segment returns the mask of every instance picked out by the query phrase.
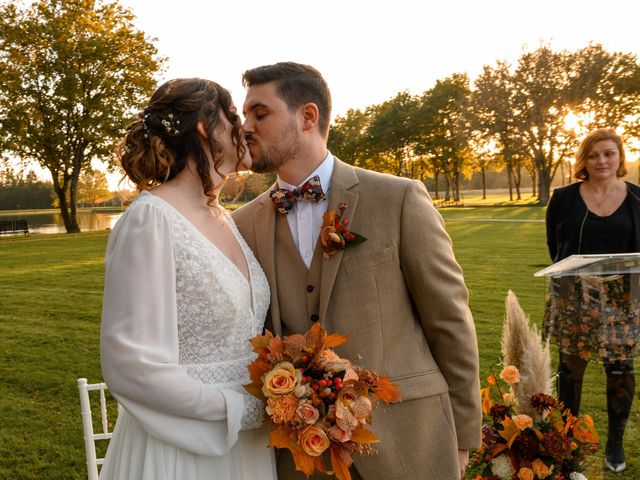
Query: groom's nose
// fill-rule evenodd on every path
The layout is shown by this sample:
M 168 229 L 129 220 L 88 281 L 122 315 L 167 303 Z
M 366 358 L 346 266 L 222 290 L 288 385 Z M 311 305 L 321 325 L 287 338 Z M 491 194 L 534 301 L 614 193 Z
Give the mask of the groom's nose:
M 254 131 L 254 122 L 249 119 L 251 118 L 247 117 L 244 121 L 242 126 L 245 133 L 250 133 Z

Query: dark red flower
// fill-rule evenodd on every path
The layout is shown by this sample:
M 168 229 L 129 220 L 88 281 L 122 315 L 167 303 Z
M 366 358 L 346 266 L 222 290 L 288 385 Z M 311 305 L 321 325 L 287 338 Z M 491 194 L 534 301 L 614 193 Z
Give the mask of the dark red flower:
M 555 398 L 549 395 L 543 393 L 539 393 L 532 396 L 531 401 L 531 405 L 537 412 L 541 414 L 547 411 L 552 408 L 556 407 L 558 403 Z
M 560 463 L 565 459 L 571 458 L 572 447 L 571 443 L 572 443 L 571 439 L 555 431 L 551 431 L 544 434 L 543 445 L 545 449 L 555 462 Z
M 497 405 L 492 406 L 490 410 L 490 414 L 493 418 L 495 422 L 501 420 L 502 420 L 509 414 L 510 408 L 505 405 L 501 404 L 497 404 Z
M 538 454 L 538 443 L 528 435 L 524 434 L 520 434 L 513 442 L 510 449 L 510 454 L 512 458 L 517 460 L 518 466 L 524 461 L 529 464 Z
M 483 424 L 482 429 L 482 442 L 485 447 L 491 449 L 498 442 L 499 436 L 495 429 L 486 424 Z

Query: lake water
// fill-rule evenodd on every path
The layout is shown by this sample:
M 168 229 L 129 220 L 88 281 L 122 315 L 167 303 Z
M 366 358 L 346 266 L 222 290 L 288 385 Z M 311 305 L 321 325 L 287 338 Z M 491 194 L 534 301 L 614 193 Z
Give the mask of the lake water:
M 14 216 L 10 215 L 4 215 L 0 216 L 0 220 L 27 219 L 30 233 L 62 233 L 66 232 L 62 218 L 61 213 L 22 213 Z M 124 212 L 96 212 L 82 211 L 77 213 L 78 223 L 81 231 L 89 231 L 111 229 Z

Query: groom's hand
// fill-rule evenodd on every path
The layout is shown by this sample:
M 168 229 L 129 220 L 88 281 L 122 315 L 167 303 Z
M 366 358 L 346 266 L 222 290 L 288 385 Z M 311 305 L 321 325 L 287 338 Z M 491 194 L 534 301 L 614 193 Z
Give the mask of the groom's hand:
M 469 450 L 458 450 L 458 459 L 459 463 L 460 479 L 462 480 L 464 476 L 468 464 L 469 458 Z

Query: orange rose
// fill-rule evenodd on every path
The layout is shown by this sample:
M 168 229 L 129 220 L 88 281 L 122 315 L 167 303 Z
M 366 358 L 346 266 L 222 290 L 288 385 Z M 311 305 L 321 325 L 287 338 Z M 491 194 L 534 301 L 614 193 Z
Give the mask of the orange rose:
M 266 412 L 276 424 L 292 422 L 296 416 L 296 410 L 298 405 L 298 401 L 292 394 L 280 397 L 272 397 L 267 399 Z
M 336 425 L 333 425 L 328 431 L 329 437 L 334 440 L 342 443 L 346 442 L 350 440 L 352 435 L 351 431 L 345 431 L 341 429 Z
M 310 402 L 305 401 L 299 403 L 295 412 L 298 417 L 305 423 L 309 425 L 315 424 L 319 417 L 319 412 Z
M 533 426 L 533 421 L 531 417 L 525 414 L 520 414 L 512 417 L 512 419 L 517 428 L 522 431 L 523 430 L 527 428 L 529 428 Z
M 554 466 L 548 467 L 541 459 L 535 459 L 532 464 L 532 468 L 535 475 L 538 479 L 544 479 L 551 475 Z
M 314 457 L 319 456 L 329 447 L 330 441 L 327 435 L 323 429 L 316 425 L 311 425 L 303 429 L 299 434 L 300 443 L 304 451 L 309 455 Z
M 534 480 L 534 471 L 529 468 L 524 467 L 519 470 L 517 478 L 521 480 Z
M 506 366 L 500 374 L 500 378 L 504 380 L 507 384 L 512 385 L 519 382 L 519 373 L 518 369 L 514 366 Z
M 265 375 L 263 379 L 263 384 L 262 391 L 265 397 L 270 397 L 286 395 L 294 391 L 295 389 L 301 381 L 301 372 L 295 368 L 290 362 L 281 362 Z

